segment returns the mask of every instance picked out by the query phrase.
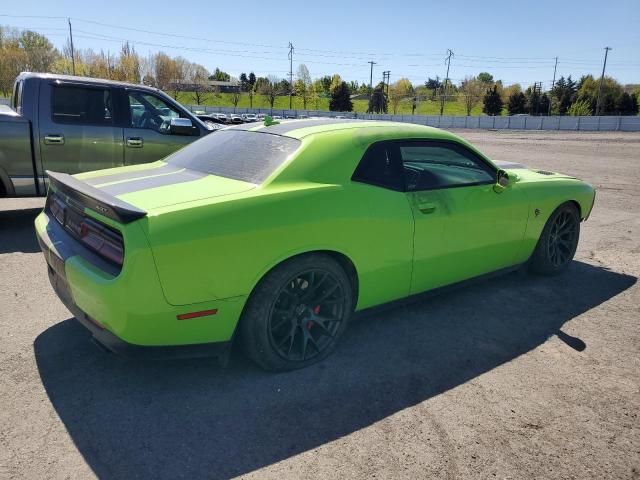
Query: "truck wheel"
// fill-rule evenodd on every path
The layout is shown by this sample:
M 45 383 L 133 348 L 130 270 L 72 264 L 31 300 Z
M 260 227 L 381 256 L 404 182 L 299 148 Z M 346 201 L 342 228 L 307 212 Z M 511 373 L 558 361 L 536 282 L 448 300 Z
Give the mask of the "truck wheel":
M 531 272 L 546 275 L 556 275 L 567 269 L 574 256 L 577 248 L 580 230 L 580 218 L 578 210 L 573 203 L 566 203 L 561 205 L 552 213 L 543 230 L 529 264 Z
M 240 322 L 240 333 L 245 352 L 249 357 L 266 370 L 281 371 L 302 368 L 322 360 L 334 350 L 346 327 L 354 307 L 353 288 L 346 273 L 338 263 L 325 254 L 310 254 L 294 258 L 276 267 L 264 277 L 251 294 Z

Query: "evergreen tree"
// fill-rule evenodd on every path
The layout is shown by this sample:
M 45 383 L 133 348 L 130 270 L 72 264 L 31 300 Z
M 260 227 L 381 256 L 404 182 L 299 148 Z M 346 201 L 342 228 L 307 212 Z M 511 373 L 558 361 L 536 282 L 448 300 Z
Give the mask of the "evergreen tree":
M 385 83 L 380 82 L 374 89 L 371 95 L 368 106 L 367 113 L 387 113 L 388 109 L 388 100 L 387 96 L 385 92 Z
M 491 116 L 495 116 L 500 115 L 502 110 L 503 104 L 501 97 L 497 90 L 497 84 L 493 88 L 488 90 L 483 100 L 483 112 Z
M 508 113 L 511 115 L 521 114 L 526 113 L 526 99 L 525 95 L 521 92 L 514 92 L 509 96 L 508 101 Z
M 247 76 L 245 73 L 241 73 L 239 77 L 241 91 L 248 91 L 250 87 Z
M 623 92 L 623 93 L 618 99 L 616 103 L 616 110 L 619 115 L 633 115 L 636 113 L 634 107 L 632 97 L 627 92 Z
M 353 104 L 350 98 L 350 92 L 348 86 L 346 82 L 342 81 L 337 87 L 332 90 L 331 95 L 331 99 L 329 105 L 330 110 L 332 111 L 349 112 L 353 110 Z
M 539 110 L 538 110 L 540 115 L 547 115 L 549 111 L 550 97 L 545 93 L 541 96 L 539 106 Z
M 256 83 L 256 74 L 255 76 L 254 72 L 250 72 L 249 76 L 248 77 L 248 81 L 249 85 L 253 88 Z

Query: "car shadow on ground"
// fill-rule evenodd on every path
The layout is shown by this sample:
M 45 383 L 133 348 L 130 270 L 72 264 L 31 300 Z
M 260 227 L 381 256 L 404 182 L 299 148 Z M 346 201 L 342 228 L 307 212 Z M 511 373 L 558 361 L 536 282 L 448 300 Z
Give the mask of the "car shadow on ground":
M 33 208 L 29 209 L 0 211 L 0 254 L 19 252 L 26 253 L 34 253 L 40 251 L 35 232 L 34 223 L 36 217 L 42 210 L 42 208 Z
M 638 279 L 576 261 L 565 275 L 553 278 L 535 277 L 514 273 L 409 304 L 361 316 L 352 323 L 338 349 L 324 362 L 303 370 L 278 374 L 264 373 L 236 352 L 225 370 L 212 360 L 189 360 L 153 363 L 128 361 L 103 352 L 90 343 L 88 333 L 71 318 L 46 329 L 34 342 L 35 357 L 46 392 L 79 451 L 99 478 L 227 478 L 250 472 L 352 433 L 397 412 L 464 383 L 539 346 L 555 334 L 564 337 L 569 355 L 589 348 L 581 340 L 559 331 L 563 324 L 629 288 Z

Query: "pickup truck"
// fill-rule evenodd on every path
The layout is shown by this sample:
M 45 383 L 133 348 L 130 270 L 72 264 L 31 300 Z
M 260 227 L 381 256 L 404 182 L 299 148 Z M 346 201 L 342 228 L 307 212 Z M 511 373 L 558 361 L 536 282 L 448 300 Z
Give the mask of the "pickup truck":
M 213 127 L 205 123 L 160 90 L 146 86 L 93 78 L 37 73 L 21 73 L 16 79 L 10 106 L 0 105 L 0 197 L 15 196 L 41 196 L 46 194 L 46 170 L 71 174 L 114 167 L 152 162 L 167 156 L 185 145 L 214 131 Z

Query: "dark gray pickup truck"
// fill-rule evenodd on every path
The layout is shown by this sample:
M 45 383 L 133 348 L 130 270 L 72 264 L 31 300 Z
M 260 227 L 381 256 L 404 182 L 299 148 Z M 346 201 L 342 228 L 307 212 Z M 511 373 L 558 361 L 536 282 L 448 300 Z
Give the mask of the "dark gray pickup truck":
M 189 143 L 213 131 L 213 127 L 205 123 L 160 90 L 140 85 L 91 78 L 35 73 L 22 73 L 17 77 L 10 106 L 0 105 L 0 196 L 37 196 L 46 194 L 46 170 L 72 174 L 88 171 L 149 162 L 160 159 Z

